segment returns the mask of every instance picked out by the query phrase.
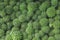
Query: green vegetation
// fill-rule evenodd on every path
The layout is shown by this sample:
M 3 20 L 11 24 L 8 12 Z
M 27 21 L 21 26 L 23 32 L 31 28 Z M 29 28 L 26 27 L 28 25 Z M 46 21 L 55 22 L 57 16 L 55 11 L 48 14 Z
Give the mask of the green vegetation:
M 0 0 L 0 40 L 60 40 L 60 0 Z

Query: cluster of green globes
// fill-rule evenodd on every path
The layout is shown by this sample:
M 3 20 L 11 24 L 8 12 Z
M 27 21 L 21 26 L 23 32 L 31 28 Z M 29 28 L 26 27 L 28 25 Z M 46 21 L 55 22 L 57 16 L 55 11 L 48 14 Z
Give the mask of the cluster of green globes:
M 60 0 L 0 0 L 0 40 L 60 40 Z

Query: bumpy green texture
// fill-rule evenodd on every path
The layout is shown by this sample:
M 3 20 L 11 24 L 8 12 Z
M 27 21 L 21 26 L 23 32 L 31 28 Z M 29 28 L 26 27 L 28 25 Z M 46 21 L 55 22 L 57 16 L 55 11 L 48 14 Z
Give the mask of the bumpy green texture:
M 54 17 L 56 13 L 55 8 L 56 7 L 50 7 L 46 10 L 48 11 L 46 12 L 48 17 Z
M 60 0 L 0 0 L 0 40 L 60 40 Z

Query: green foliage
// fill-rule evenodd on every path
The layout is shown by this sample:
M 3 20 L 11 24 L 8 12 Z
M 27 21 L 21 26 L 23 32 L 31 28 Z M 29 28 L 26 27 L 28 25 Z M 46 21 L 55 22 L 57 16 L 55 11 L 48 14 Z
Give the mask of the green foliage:
M 7 27 L 7 30 L 10 30 L 13 25 L 13 23 L 12 22 L 8 22 L 6 23 Z
M 33 2 L 30 3 L 29 2 L 27 7 L 29 12 L 32 12 L 36 10 L 37 8 L 37 4 Z
M 10 16 L 4 16 L 3 18 L 3 22 L 8 22 L 10 20 Z
M 50 5 L 48 1 L 46 1 L 42 3 L 39 8 L 41 11 L 45 11 L 49 6 Z
M 49 32 L 49 36 L 53 36 L 60 33 L 60 30 L 56 28 L 53 29 L 53 30 Z
M 39 20 L 41 21 L 39 22 L 41 26 L 45 26 L 48 25 L 48 19 L 47 18 L 43 18 Z
M 11 30 L 8 30 L 6 33 L 6 35 L 10 35 Z
M 52 33 L 57 34 L 59 34 L 60 32 L 60 30 L 58 29 L 54 29 L 53 28 Z
M 53 23 L 53 27 L 56 28 L 60 28 L 60 21 L 59 20 L 55 20 Z
M 22 32 L 26 30 L 27 25 L 26 21 L 25 23 L 21 24 L 21 30 Z
M 26 0 L 26 3 L 33 2 L 33 0 Z
M 6 35 L 6 36 L 5 40 L 13 40 L 10 34 Z
M 18 19 L 21 23 L 22 22 L 26 21 L 26 16 L 24 15 L 20 15 Z
M 19 17 L 21 14 L 21 12 L 19 11 L 16 12 L 16 17 Z
M 26 17 L 27 15 L 27 19 L 25 20 L 30 20 L 30 19 L 33 15 L 35 13 L 31 12 L 28 11 Z
M 32 34 L 33 32 L 33 27 L 32 22 L 30 22 L 26 25 L 28 25 L 26 29 L 26 33 L 28 34 Z
M 33 24 L 33 28 L 35 29 L 39 29 L 40 27 L 39 26 L 39 22 L 38 21 L 34 21 Z
M 56 15 L 54 19 L 56 20 L 60 20 L 60 15 Z
M 0 0 L 0 40 L 60 40 L 60 0 Z
M 51 17 L 49 20 L 49 27 L 52 27 L 52 25 L 54 21 L 53 17 L 52 19 Z
M 0 29 L 0 37 L 1 37 L 5 34 L 4 31 L 5 30 Z
M 4 36 L 0 38 L 0 40 L 5 40 L 5 36 Z
M 2 18 L 0 18 L 0 24 L 4 23 L 4 22 Z
M 5 6 L 4 2 L 0 2 L 0 10 L 4 10 L 3 9 Z
M 14 11 L 18 11 L 19 9 L 19 8 L 16 4 L 13 8 Z
M 42 28 L 41 26 L 41 31 L 45 33 L 49 33 L 50 28 L 47 26 L 43 26 Z
M 25 4 L 24 2 L 20 4 L 20 10 L 22 11 L 26 9 L 26 2 Z
M 40 40 L 39 35 L 40 37 L 39 33 L 35 33 L 35 35 L 32 40 Z
M 28 35 L 27 39 L 28 38 L 30 40 L 32 39 L 33 35 Z
M 40 10 L 36 10 L 36 15 L 40 15 L 41 13 L 41 11 Z
M 58 14 L 60 14 L 60 10 L 56 10 L 56 14 L 60 15 Z
M 20 21 L 18 19 L 14 19 L 13 22 L 14 27 L 15 26 L 19 26 L 20 25 Z
M 55 37 L 56 40 L 60 40 L 60 34 L 56 34 Z
M 41 38 L 42 36 L 43 38 L 44 34 L 40 29 L 39 34 Z
M 55 8 L 58 4 L 58 0 L 51 0 L 51 5 L 55 6 Z
M 16 12 L 14 12 L 10 15 L 11 19 L 12 20 L 16 18 L 16 17 L 15 13 L 16 15 Z
M 7 14 L 11 14 L 13 10 L 11 6 L 9 5 L 5 7 L 5 11 Z
M 51 36 L 51 37 L 48 38 L 48 40 L 55 40 L 55 38 Z
M 54 17 L 56 13 L 55 7 L 49 7 L 46 12 L 48 17 Z
M 2 30 L 7 30 L 7 25 L 6 24 L 2 24 L 1 27 Z
M 48 36 L 46 35 L 42 37 L 42 40 L 47 40 L 48 38 Z
M 4 11 L 0 11 L 0 16 L 3 17 L 6 15 Z
M 47 17 L 47 16 L 45 11 L 40 13 L 42 14 L 40 15 L 42 19 L 43 18 Z
M 13 31 L 12 33 L 11 31 L 11 36 L 13 40 L 21 40 L 22 36 L 20 35 L 22 35 L 20 31 Z
M 9 1 L 9 3 L 12 7 L 13 6 L 17 3 L 14 1 Z M 9 0 L 7 0 L 7 1 L 8 1 Z
M 39 33 L 35 33 L 35 37 L 38 38 L 40 37 Z
M 40 38 L 36 37 L 35 37 L 31 40 L 40 40 Z
M 16 27 L 13 27 L 11 32 L 18 31 L 19 29 L 19 28 L 15 26 Z

